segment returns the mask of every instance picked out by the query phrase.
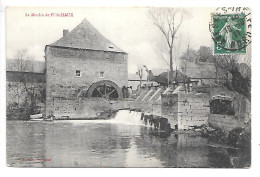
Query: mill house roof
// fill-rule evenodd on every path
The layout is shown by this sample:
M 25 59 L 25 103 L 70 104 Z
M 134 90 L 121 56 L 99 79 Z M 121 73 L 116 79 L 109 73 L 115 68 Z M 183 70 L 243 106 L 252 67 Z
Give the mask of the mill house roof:
M 107 51 L 125 53 L 124 51 L 119 48 L 109 40 L 102 35 L 87 19 L 84 19 L 83 21 L 70 32 L 67 30 L 63 30 L 63 37 L 48 46 L 66 47 L 71 48 L 95 50 Z

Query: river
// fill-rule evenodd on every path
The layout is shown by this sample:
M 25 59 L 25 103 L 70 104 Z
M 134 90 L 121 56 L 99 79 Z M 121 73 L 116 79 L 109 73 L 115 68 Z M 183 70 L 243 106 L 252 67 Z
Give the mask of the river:
M 172 133 L 168 136 L 150 127 L 139 125 L 135 125 L 109 120 L 61 120 L 52 122 L 38 121 L 7 121 L 7 165 L 17 167 L 210 167 L 221 168 L 244 167 L 250 164 L 250 156 L 246 153 L 236 150 L 223 147 L 216 147 L 209 144 L 208 140 L 199 136 L 195 136 L 191 133 L 180 133 L 178 134 Z

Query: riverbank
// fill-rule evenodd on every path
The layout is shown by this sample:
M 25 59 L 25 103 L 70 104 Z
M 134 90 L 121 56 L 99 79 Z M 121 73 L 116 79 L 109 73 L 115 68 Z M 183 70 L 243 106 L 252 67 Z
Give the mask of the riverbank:
M 232 149 L 237 148 L 247 149 L 251 150 L 251 122 L 249 122 L 243 127 L 234 129 L 228 132 L 224 131 L 224 130 L 219 128 L 215 128 L 205 125 L 198 127 L 194 127 L 193 129 L 187 130 L 174 130 L 174 133 L 181 134 L 191 134 L 194 136 L 200 136 L 209 140 L 210 144 L 216 145 L 217 143 L 218 147 L 234 148 Z

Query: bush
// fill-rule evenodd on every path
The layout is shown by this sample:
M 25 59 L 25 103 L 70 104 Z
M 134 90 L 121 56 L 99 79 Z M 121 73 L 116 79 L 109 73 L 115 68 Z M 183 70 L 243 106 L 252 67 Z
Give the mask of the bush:
M 251 131 L 246 129 L 246 128 L 242 127 L 244 128 L 237 128 L 231 131 L 230 132 L 228 136 L 228 140 L 227 143 L 232 146 L 244 148 L 248 147 L 249 149 L 251 146 Z
M 23 104 L 18 105 L 18 103 L 16 102 L 12 103 L 7 106 L 6 115 L 7 119 L 14 120 L 29 120 L 31 114 L 36 114 L 40 112 L 38 106 L 33 106 L 29 104 L 29 103 L 25 101 Z

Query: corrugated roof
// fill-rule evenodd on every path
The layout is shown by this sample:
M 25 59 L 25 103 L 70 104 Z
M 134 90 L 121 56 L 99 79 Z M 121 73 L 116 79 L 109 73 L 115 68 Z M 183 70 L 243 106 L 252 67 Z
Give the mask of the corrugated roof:
M 57 41 L 49 45 L 52 46 L 67 47 L 74 48 L 87 49 L 94 50 L 98 50 L 116 52 L 121 52 L 126 53 L 116 46 L 109 40 L 102 35 L 87 19 L 84 19 L 83 21 L 70 32 L 66 35 L 61 38 Z

